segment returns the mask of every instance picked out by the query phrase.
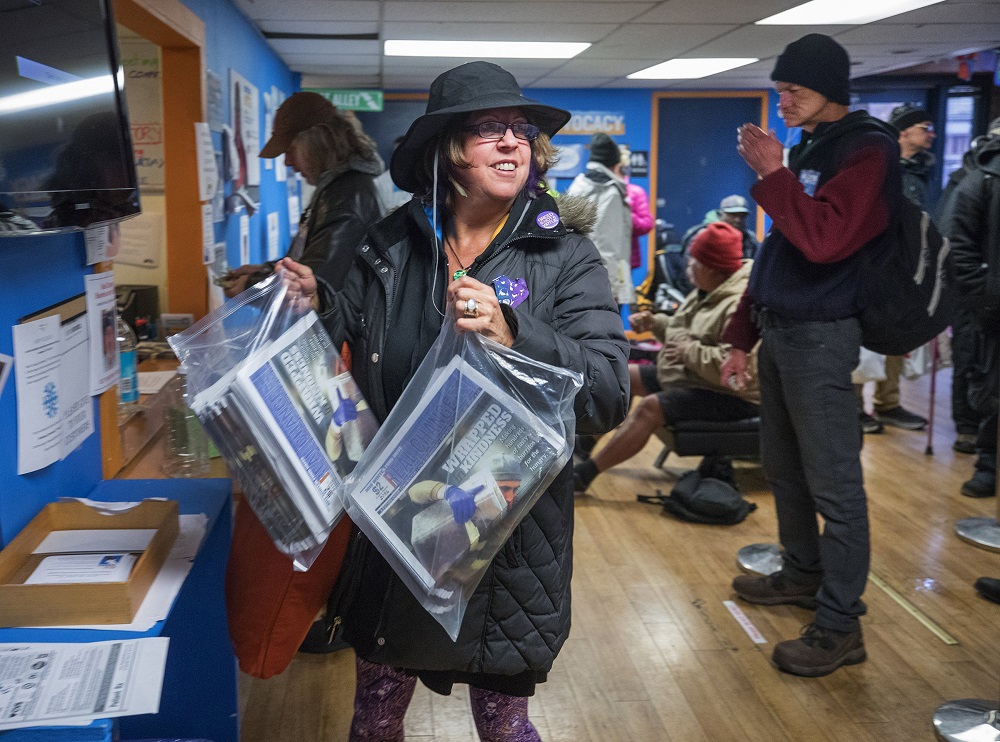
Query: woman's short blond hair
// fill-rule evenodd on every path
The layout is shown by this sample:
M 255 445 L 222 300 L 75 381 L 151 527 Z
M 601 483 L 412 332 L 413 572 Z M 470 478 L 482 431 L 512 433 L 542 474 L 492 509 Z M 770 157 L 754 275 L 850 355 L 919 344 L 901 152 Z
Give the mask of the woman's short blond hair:
M 469 163 L 464 157 L 464 139 L 468 133 L 463 129 L 477 112 L 473 112 L 468 116 L 458 120 L 435 139 L 430 142 L 424 153 L 423 164 L 417 176 L 424 194 L 429 194 L 433 186 L 434 150 L 439 149 L 439 189 L 452 189 L 451 180 L 461 184 L 461 172 L 469 167 Z M 538 137 L 529 143 L 532 154 L 528 179 L 524 191 L 530 197 L 535 197 L 546 190 L 545 176 L 549 170 L 558 160 L 558 153 L 548 134 L 540 132 Z M 442 192 L 438 198 L 444 197 Z

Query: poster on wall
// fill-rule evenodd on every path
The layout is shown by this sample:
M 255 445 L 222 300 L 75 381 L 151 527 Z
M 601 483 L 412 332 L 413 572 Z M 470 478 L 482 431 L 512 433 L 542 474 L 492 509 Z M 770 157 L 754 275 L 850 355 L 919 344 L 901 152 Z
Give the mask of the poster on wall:
M 235 146 L 238 163 L 238 170 L 234 183 L 234 191 L 246 186 L 260 186 L 260 162 L 258 155 L 261 148 L 260 141 L 260 98 L 258 89 L 238 73 L 230 68 L 230 120 L 233 131 L 233 142 Z
M 165 214 L 149 210 L 120 224 L 120 250 L 114 262 L 123 264 L 154 268 L 160 266 L 160 257 L 163 253 Z
M 267 260 L 277 260 L 281 257 L 279 253 L 280 247 L 280 238 L 279 217 L 277 212 L 271 212 L 267 214 Z
M 554 166 L 550 168 L 547 174 L 550 178 L 573 178 L 584 171 L 588 156 L 585 145 L 581 144 L 556 145 L 558 159 Z
M 116 293 L 113 273 L 106 272 L 84 276 L 89 335 L 95 341 L 90 344 L 89 360 L 81 367 L 89 369 L 90 395 L 99 395 L 117 383 L 119 378 L 119 360 L 117 344 L 116 313 Z
M 221 78 L 210 70 L 206 70 L 206 92 L 207 114 L 209 127 L 212 131 L 221 132 L 225 122 L 224 103 L 224 99 Z
M 59 389 L 61 333 L 59 316 L 51 316 L 46 318 L 13 326 L 13 347 L 19 370 L 15 377 L 17 397 L 17 430 L 18 452 L 17 473 L 21 475 L 39 470 L 60 459 L 62 444 L 62 422 Z
M 95 430 L 93 410 L 94 406 L 89 393 L 89 379 L 87 375 L 80 373 L 80 369 L 87 367 L 89 347 L 88 313 L 84 312 L 77 316 L 61 323 L 61 336 L 60 395 L 62 399 L 62 446 L 60 459 L 64 459 L 81 445 Z M 114 356 L 117 365 L 117 352 Z
M 115 222 L 94 227 L 90 227 L 85 230 L 85 236 L 86 260 L 88 266 L 96 263 L 114 259 L 118 256 L 120 248 L 120 224 Z
M 164 170 L 163 120 L 161 82 L 161 56 L 159 47 L 144 39 L 137 37 L 123 37 L 119 41 L 136 169 L 140 188 L 147 191 L 162 190 L 165 184 Z
M 270 91 L 265 91 L 263 95 L 265 106 L 265 128 L 263 137 L 263 141 L 269 141 L 273 131 L 273 124 L 275 113 L 285 99 L 284 93 L 275 86 L 272 86 Z M 269 170 L 277 168 L 280 173 L 280 167 L 276 160 L 268 158 L 264 160 L 265 168 Z M 279 178 L 280 181 L 285 178 Z
M 14 358 L 4 354 L 0 354 L 0 395 L 2 395 L 3 390 L 10 372 L 13 366 Z
M 250 245 L 249 222 L 249 217 L 245 214 L 241 214 L 239 218 L 239 253 L 240 265 L 246 265 L 250 263 Z

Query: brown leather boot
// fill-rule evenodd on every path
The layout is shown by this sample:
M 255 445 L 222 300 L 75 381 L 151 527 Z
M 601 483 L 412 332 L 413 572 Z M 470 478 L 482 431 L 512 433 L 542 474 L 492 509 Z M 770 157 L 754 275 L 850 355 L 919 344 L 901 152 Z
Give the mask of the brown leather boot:
M 796 675 L 807 677 L 818 677 L 828 675 L 842 666 L 857 664 L 865 661 L 866 656 L 861 629 L 847 633 L 835 631 L 812 624 L 808 624 L 803 628 L 802 635 L 797 639 L 784 641 L 776 645 L 771 662 L 780 670 Z
M 815 596 L 820 584 L 818 580 L 810 584 L 804 584 L 794 581 L 780 571 L 770 575 L 739 575 L 733 579 L 732 586 L 738 597 L 750 603 L 769 605 L 790 604 L 813 610 L 817 607 Z

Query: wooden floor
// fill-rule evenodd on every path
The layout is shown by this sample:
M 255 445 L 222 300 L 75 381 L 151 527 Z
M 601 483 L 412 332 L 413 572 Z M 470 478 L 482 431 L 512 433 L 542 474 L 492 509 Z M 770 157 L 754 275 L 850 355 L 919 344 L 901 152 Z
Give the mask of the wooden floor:
M 813 614 L 794 607 L 739 606 L 768 642 L 755 645 L 722 603 L 734 598 L 729 583 L 737 571 L 734 555 L 742 545 L 777 540 L 773 502 L 758 469 L 739 469 L 741 488 L 760 508 L 737 527 L 685 524 L 635 500 L 635 494 L 671 488 L 672 473 L 651 468 L 658 449 L 652 442 L 639 457 L 601 476 L 577 503 L 572 632 L 549 677 L 530 704 L 531 717 L 546 742 L 725 742 L 740 740 L 811 742 L 910 742 L 935 739 L 931 716 L 940 703 L 957 698 L 998 698 L 1000 607 L 977 597 L 971 583 L 981 575 L 1000 576 L 1000 555 L 967 544 L 953 535 L 955 521 L 970 516 L 996 516 L 996 499 L 974 500 L 959 495 L 960 484 L 971 475 L 973 457 L 952 452 L 954 431 L 950 417 L 950 370 L 939 372 L 933 457 L 925 455 L 926 433 L 887 429 L 886 434 L 866 437 L 864 460 L 872 530 L 872 579 L 864 596 L 870 611 L 863 621 L 869 661 L 818 680 L 780 674 L 768 662 L 774 643 L 795 636 Z M 333 655 L 300 655 L 283 675 L 266 681 L 240 678 L 243 742 L 305 742 L 347 739 L 353 690 L 353 656 L 349 650 Z M 420 685 L 405 722 L 408 741 L 471 742 L 476 738 L 464 689 L 450 697 L 435 696 Z M 904 407 L 927 413 L 929 378 L 903 384 Z M 876 582 L 884 585 L 958 642 L 946 644 Z M 697 460 L 669 458 L 666 469 L 693 468 Z

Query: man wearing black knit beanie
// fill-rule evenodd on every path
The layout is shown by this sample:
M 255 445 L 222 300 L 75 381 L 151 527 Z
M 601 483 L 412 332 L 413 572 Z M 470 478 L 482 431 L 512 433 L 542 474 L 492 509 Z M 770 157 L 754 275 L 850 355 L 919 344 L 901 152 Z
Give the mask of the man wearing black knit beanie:
M 722 369 L 723 382 L 739 387 L 746 377 L 746 355 L 759 340 L 758 371 L 761 395 L 762 464 L 773 488 L 783 559 L 781 570 L 770 576 L 741 575 L 733 580 L 735 594 L 748 602 L 767 605 L 791 604 L 817 611 L 799 638 L 777 644 L 771 660 L 782 671 L 815 678 L 867 658 L 859 619 L 867 610 L 861 599 L 867 580 L 870 556 L 868 515 L 860 458 L 862 437 L 851 373 L 858 363 L 861 334 L 858 316 L 865 302 L 864 268 L 902 198 L 897 131 L 863 111 L 849 112 L 849 58 L 845 49 L 828 35 L 810 34 L 788 45 L 778 58 L 771 76 L 779 96 L 779 111 L 787 127 L 802 127 L 802 141 L 789 152 L 788 166 L 783 166 L 783 146 L 776 136 L 748 123 L 739 129 L 737 151 L 760 178 L 750 192 L 772 219 L 774 227 L 757 253 L 748 288 L 722 339 L 733 347 Z M 823 531 L 819 530 L 816 514 L 823 515 Z

